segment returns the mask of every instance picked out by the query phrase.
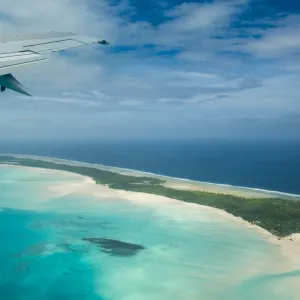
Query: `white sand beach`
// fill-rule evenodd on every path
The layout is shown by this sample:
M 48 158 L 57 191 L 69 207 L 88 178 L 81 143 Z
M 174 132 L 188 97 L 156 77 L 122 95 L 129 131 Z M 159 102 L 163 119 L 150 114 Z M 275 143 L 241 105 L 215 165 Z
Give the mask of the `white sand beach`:
M 268 192 L 257 191 L 249 189 L 244 189 L 236 187 L 221 185 L 207 183 L 195 182 L 185 182 L 178 180 L 173 180 L 169 179 L 164 185 L 166 187 L 181 190 L 191 190 L 196 191 L 213 193 L 230 195 L 235 196 L 246 198 L 269 198 L 273 197 L 272 195 L 267 193 Z

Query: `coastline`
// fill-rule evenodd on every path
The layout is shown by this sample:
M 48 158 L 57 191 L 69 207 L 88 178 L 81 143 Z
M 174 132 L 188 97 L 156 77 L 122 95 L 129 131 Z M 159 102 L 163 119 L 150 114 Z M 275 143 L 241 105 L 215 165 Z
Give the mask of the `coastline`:
M 164 180 L 165 182 L 164 186 L 177 190 L 185 190 L 205 192 L 218 194 L 229 195 L 245 198 L 270 198 L 279 197 L 283 199 L 291 199 L 300 200 L 300 195 L 287 193 L 284 192 L 267 190 L 256 188 L 236 186 L 225 184 L 197 181 L 189 179 L 172 177 L 148 172 L 116 167 L 71 160 L 33 155 L 11 154 L 0 154 L 0 156 L 12 156 L 16 158 L 29 158 L 59 164 L 66 164 L 72 166 L 76 166 L 89 167 L 101 170 L 114 172 L 125 176 L 142 177 L 149 177 Z
M 209 206 L 193 203 L 189 203 L 163 196 L 145 193 L 120 190 L 114 190 L 107 186 L 98 184 L 90 178 L 86 181 L 86 177 L 82 177 L 85 181 L 76 186 L 76 193 L 90 194 L 107 199 L 120 198 L 131 202 L 136 205 L 144 205 L 154 207 L 154 208 L 159 207 L 177 206 L 182 212 L 186 207 L 189 212 L 196 210 L 204 212 L 209 212 L 217 217 L 224 218 L 256 232 L 258 234 L 266 241 L 280 247 L 280 251 L 284 257 L 288 259 L 291 265 L 283 267 L 286 272 L 300 269 L 300 233 L 293 234 L 284 238 L 279 238 L 268 231 L 239 217 L 237 217 L 223 210 Z M 65 185 L 65 184 L 59 187 L 50 187 L 52 191 L 54 190 L 58 191 L 64 195 L 69 194 L 74 192 L 71 185 Z
M 265 240 L 280 247 L 281 253 L 289 260 L 290 264 L 284 268 L 287 271 L 295 270 L 300 268 L 300 233 L 293 234 L 284 238 L 279 238 L 275 236 L 268 231 L 239 217 L 233 215 L 221 209 L 204 205 L 193 203 L 189 203 L 163 196 L 147 193 L 113 189 L 106 185 L 98 184 L 90 177 L 65 171 L 30 167 L 14 164 L 0 164 L 0 167 L 21 168 L 34 170 L 41 174 L 51 174 L 55 173 L 70 176 L 77 180 L 47 186 L 49 190 L 56 193 L 58 197 L 71 194 L 75 194 L 79 195 L 86 194 L 96 196 L 97 201 L 101 198 L 106 199 L 113 200 L 117 198 L 131 202 L 136 205 L 145 205 L 157 208 L 177 207 L 181 211 L 187 210 L 187 213 L 194 210 L 211 213 L 217 217 L 225 218 L 255 231 Z

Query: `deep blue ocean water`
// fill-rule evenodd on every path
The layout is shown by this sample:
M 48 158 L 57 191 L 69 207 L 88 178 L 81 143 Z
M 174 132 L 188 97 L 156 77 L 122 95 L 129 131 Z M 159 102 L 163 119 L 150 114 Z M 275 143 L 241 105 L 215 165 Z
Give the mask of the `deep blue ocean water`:
M 47 142 L 0 143 L 0 153 L 10 153 L 29 154 L 68 159 L 132 169 L 180 178 L 246 187 L 257 188 L 296 194 L 300 194 L 300 141 L 243 141 L 221 140 L 170 140 L 166 141 L 107 141 Z

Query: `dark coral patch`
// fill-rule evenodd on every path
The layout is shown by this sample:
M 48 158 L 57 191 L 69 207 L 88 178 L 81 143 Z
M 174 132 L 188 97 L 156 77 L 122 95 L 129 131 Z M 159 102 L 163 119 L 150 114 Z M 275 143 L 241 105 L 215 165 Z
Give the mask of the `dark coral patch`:
M 120 256 L 125 257 L 132 256 L 136 255 L 139 251 L 145 250 L 145 247 L 141 245 L 124 242 L 118 240 L 102 238 L 83 238 L 83 240 L 97 245 L 101 251 L 110 255 L 115 256 Z

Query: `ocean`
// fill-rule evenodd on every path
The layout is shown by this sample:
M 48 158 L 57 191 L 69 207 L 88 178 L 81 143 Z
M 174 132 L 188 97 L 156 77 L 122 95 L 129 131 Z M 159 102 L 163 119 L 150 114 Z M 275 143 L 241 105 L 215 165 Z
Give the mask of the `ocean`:
M 124 200 L 120 197 L 108 198 L 100 193 L 96 196 L 88 193 L 83 194 L 71 193 L 61 194 L 48 187 L 72 184 L 82 180 L 64 173 L 43 172 L 33 169 L 0 167 L 0 237 L 0 299 L 33 300 L 37 299 L 50 300 L 54 299 L 119 300 L 175 300 L 179 299 L 202 300 L 295 300 L 299 298 L 298 284 L 300 276 L 300 269 L 290 270 L 290 263 L 282 253 L 279 245 L 271 243 L 264 236 L 234 220 L 183 203 L 175 205 L 148 205 Z M 273 190 L 282 192 L 300 194 L 300 143 L 293 142 L 167 141 L 127 142 L 104 141 L 96 142 L 10 143 L 0 144 L 0 152 L 38 155 L 115 166 L 194 180 Z
M 52 188 L 81 182 L 81 180 L 65 173 L 50 172 L 17 167 L 0 167 L 0 234 L 1 238 L 0 257 L 0 299 L 45 300 L 59 299 L 116 300 L 158 300 L 204 299 L 209 300 L 248 300 L 252 299 L 273 300 L 298 300 L 297 284 L 300 274 L 300 270 L 288 271 L 286 267 L 288 263 L 280 250 L 279 246 L 269 242 L 254 230 L 242 225 L 239 221 L 221 216 L 210 210 L 205 210 L 181 202 L 165 205 L 156 205 L 127 201 L 119 197 L 108 198 L 100 193 L 96 196 L 91 194 L 62 193 Z
M 300 141 L 267 141 L 200 140 L 169 140 L 165 141 L 83 141 L 21 142 L 0 142 L 0 153 L 30 154 L 67 159 L 131 169 L 175 177 L 221 184 L 270 190 L 294 194 L 300 194 Z

